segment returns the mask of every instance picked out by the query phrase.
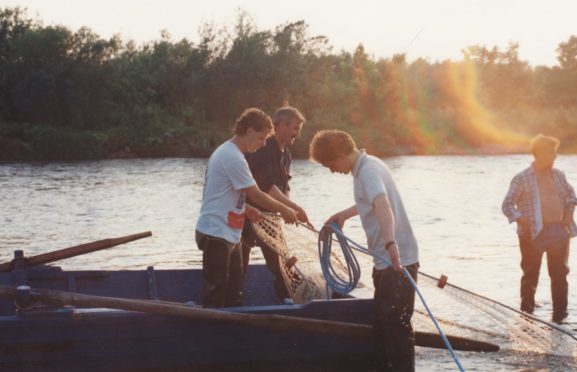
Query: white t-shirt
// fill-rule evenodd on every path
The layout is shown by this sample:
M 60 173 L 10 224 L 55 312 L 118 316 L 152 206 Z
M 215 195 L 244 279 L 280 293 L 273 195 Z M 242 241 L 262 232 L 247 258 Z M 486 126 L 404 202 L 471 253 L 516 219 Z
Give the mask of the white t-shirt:
M 386 243 L 377 217 L 374 210 L 373 202 L 377 196 L 383 194 L 388 197 L 395 220 L 395 240 L 399 249 L 401 265 L 407 266 L 418 262 L 418 246 L 399 193 L 390 171 L 386 164 L 376 157 L 368 155 L 362 151 L 352 171 L 354 179 L 354 196 L 357 209 L 367 237 L 368 249 L 377 254 L 384 257 L 390 262 L 390 258 L 385 248 Z M 379 270 L 390 266 L 382 259 L 374 257 L 374 267 Z
M 235 244 L 240 242 L 241 234 L 244 223 L 246 193 L 240 190 L 256 185 L 244 156 L 237 146 L 230 139 L 219 146 L 209 158 L 205 178 L 202 204 L 196 228 L 200 232 L 211 236 L 223 238 L 229 242 Z

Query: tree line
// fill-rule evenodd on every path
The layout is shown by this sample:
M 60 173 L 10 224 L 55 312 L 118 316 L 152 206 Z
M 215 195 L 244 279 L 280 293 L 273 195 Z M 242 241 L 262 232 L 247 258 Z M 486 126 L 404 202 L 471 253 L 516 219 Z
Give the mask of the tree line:
M 334 51 L 326 37 L 310 35 L 305 21 L 289 22 L 270 30 L 258 30 L 248 13 L 240 11 L 232 31 L 206 23 L 199 31 L 199 41 L 194 43 L 186 39 L 175 41 L 163 30 L 159 39 L 138 45 L 133 41 L 123 41 L 119 35 L 104 39 L 86 27 L 73 31 L 63 26 L 44 26 L 40 20 L 29 17 L 23 8 L 0 8 L 0 160 L 64 160 L 120 157 L 206 156 L 229 135 L 232 123 L 244 108 L 256 106 L 272 114 L 280 106 L 289 104 L 299 109 L 308 120 L 293 152 L 298 157 L 307 157 L 307 142 L 318 129 L 333 128 L 346 129 L 368 150 L 378 155 L 498 152 L 524 151 L 528 138 L 538 133 L 554 135 L 561 139 L 565 152 L 577 152 L 577 145 L 568 141 L 577 137 L 577 36 L 572 36 L 557 46 L 558 67 L 532 66 L 518 57 L 519 44 L 511 43 L 504 50 L 479 45 L 466 47 L 461 61 L 429 61 L 421 58 L 409 63 L 403 52 L 384 59 L 367 55 L 361 43 L 354 51 Z

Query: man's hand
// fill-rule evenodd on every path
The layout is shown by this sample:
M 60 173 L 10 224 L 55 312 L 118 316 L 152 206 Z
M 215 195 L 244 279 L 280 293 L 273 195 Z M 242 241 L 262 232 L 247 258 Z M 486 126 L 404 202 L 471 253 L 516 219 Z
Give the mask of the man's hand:
M 294 208 L 297 214 L 298 221 L 304 224 L 313 229 L 314 229 L 314 227 L 310 221 L 304 209 L 297 205 Z
M 346 220 L 359 214 L 358 213 L 358 212 L 355 205 L 352 206 L 335 214 L 334 214 L 325 221 L 325 224 L 329 224 L 335 222 L 336 222 L 341 229 L 342 229 Z
M 341 229 L 342 229 L 346 220 L 348 219 L 345 214 L 341 211 L 341 212 L 336 213 L 329 217 L 325 222 L 325 224 L 330 224 L 334 222 L 336 222 Z
M 245 214 L 248 219 L 253 222 L 257 222 L 261 220 L 263 217 L 262 212 L 256 208 L 255 208 L 251 206 L 247 205 L 245 210 Z
M 297 222 L 297 214 L 295 210 L 289 207 L 284 206 L 286 207 L 282 209 L 281 214 L 282 218 L 284 219 L 285 223 L 294 224 Z
M 573 208 L 567 208 L 567 210 L 563 218 L 563 225 L 568 228 L 569 227 L 570 227 L 573 220 Z
M 394 270 L 400 274 L 402 274 L 402 266 L 400 260 L 400 256 L 398 248 L 396 242 L 395 244 L 391 244 L 387 250 L 388 253 L 391 261 L 391 265 Z
M 531 235 L 531 231 L 528 219 L 525 217 L 520 217 L 517 221 L 518 226 L 521 233 L 519 236 L 522 238 L 525 238 L 530 239 Z

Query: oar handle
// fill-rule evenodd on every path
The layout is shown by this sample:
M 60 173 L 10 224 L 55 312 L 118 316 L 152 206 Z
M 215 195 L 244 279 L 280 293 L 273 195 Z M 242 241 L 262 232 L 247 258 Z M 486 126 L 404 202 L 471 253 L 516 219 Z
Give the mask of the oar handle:
M 32 289 L 28 287 L 21 287 L 32 300 L 55 301 L 68 305 L 81 307 L 108 308 L 190 318 L 199 320 L 243 324 L 259 327 L 263 327 L 281 331 L 299 331 L 320 334 L 336 335 L 366 339 L 373 339 L 373 327 L 368 325 L 338 321 L 317 319 L 273 314 L 255 314 L 230 312 L 225 309 L 212 309 L 188 307 L 180 303 L 171 302 L 98 296 L 47 289 Z M 471 351 L 498 351 L 500 346 L 462 337 L 447 336 L 456 344 L 455 349 Z M 416 345 L 435 348 L 444 348 L 444 344 L 439 335 L 425 332 L 415 332 L 416 340 Z M 0 285 L 0 297 L 16 298 L 18 290 L 15 286 Z
M 63 304 L 86 308 L 107 308 L 150 313 L 163 315 L 184 317 L 206 321 L 227 322 L 263 327 L 283 331 L 305 331 L 324 334 L 338 334 L 353 337 L 372 337 L 372 327 L 368 325 L 357 324 L 337 321 L 330 321 L 273 314 L 260 315 L 256 314 L 231 312 L 221 309 L 196 308 L 184 306 L 180 303 L 173 303 L 165 301 L 160 302 L 152 300 L 133 299 L 90 295 L 56 290 L 22 287 L 27 293 L 28 298 L 36 300 L 52 302 L 56 301 Z M 17 298 L 18 288 L 6 285 L 0 285 L 0 297 Z
M 117 238 L 110 238 L 66 248 L 59 250 L 38 255 L 25 258 L 26 266 L 33 266 L 45 264 L 60 260 L 109 248 L 136 240 L 152 236 L 152 232 L 148 231 Z M 13 270 L 13 261 L 0 264 L 0 272 Z

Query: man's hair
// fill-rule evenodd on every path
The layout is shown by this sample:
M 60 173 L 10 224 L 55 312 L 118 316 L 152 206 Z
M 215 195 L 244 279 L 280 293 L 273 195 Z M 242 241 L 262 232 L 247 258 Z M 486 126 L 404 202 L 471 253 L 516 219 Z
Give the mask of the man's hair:
M 546 136 L 542 134 L 539 134 L 532 139 L 530 143 L 531 153 L 534 155 L 536 155 L 544 150 L 548 150 L 552 149 L 556 152 L 561 142 L 557 138 L 550 136 Z
M 272 122 L 269 116 L 261 110 L 257 108 L 248 108 L 243 112 L 237 120 L 233 128 L 233 134 L 242 136 L 246 134 L 248 129 L 251 128 L 257 132 L 261 132 L 262 130 L 266 130 L 271 131 L 273 127 Z
M 314 135 L 309 146 L 309 154 L 311 159 L 322 164 L 336 160 L 341 155 L 348 156 L 357 149 L 355 142 L 349 134 L 343 131 L 337 130 L 321 130 Z
M 295 107 L 286 106 L 278 109 L 273 116 L 273 123 L 276 128 L 281 122 L 290 123 L 293 121 L 297 121 L 300 123 L 304 123 L 306 120 L 302 114 Z

